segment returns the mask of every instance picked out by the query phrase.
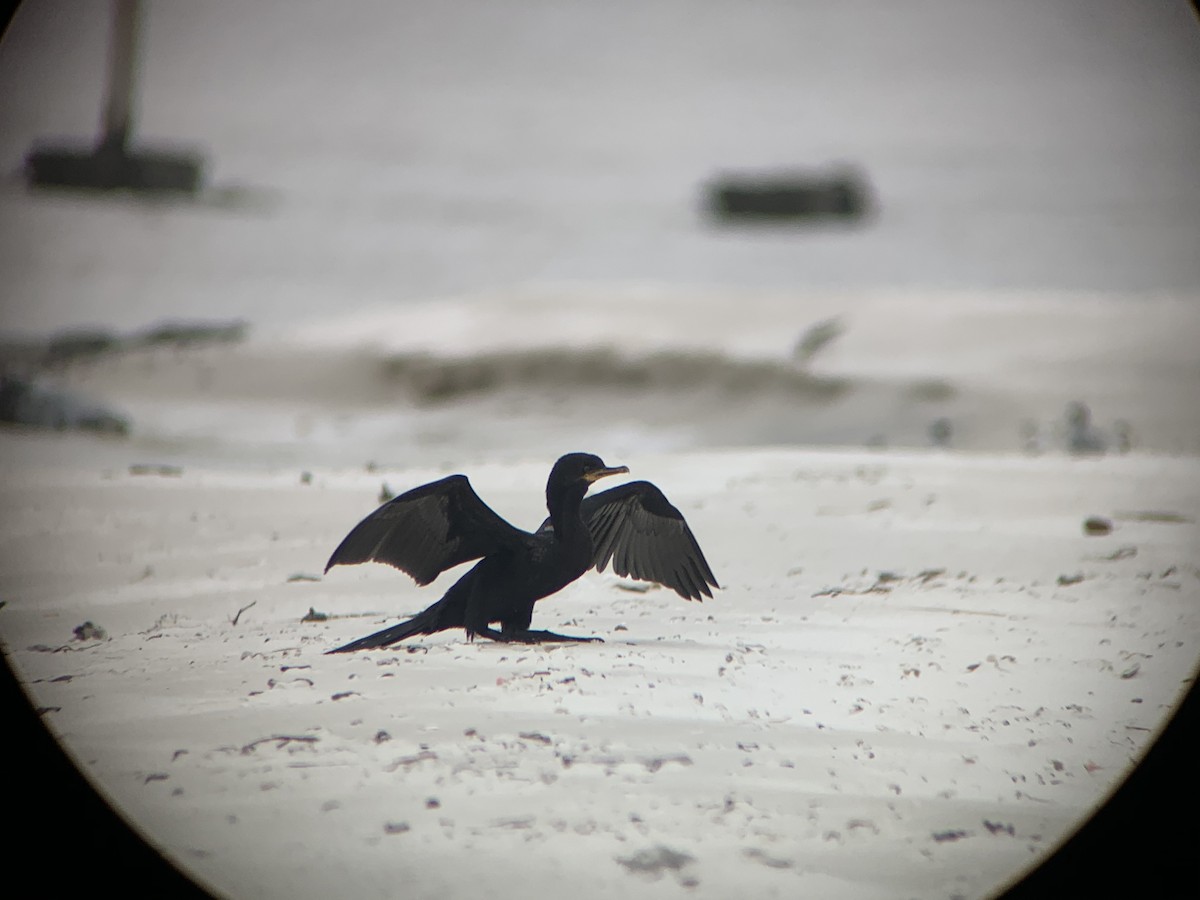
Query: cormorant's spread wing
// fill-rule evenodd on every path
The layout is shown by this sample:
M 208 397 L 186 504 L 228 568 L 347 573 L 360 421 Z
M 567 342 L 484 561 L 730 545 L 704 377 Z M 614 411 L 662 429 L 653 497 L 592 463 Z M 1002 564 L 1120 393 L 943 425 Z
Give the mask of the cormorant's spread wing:
M 655 485 L 644 481 L 635 481 L 586 497 L 581 505 L 581 516 L 588 526 L 593 539 L 593 565 L 602 572 L 610 562 L 618 575 L 656 582 L 670 588 L 686 599 L 702 600 L 704 596 L 712 597 L 711 588 L 719 586 L 695 538 L 679 510 L 673 506 Z
M 413 489 L 390 500 L 361 521 L 345 538 L 331 556 L 325 571 L 335 566 L 375 561 L 391 565 L 409 574 L 420 586 L 430 583 L 444 570 L 502 549 L 518 549 L 532 539 L 529 534 L 509 524 L 482 501 L 464 475 L 454 475 Z

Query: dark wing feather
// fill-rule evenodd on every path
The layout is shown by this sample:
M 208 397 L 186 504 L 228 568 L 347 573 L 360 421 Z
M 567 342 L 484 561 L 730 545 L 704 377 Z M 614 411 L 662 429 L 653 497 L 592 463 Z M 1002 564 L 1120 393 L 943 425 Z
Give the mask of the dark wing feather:
M 325 571 L 335 566 L 375 561 L 391 565 L 411 575 L 418 584 L 429 584 L 443 571 L 464 562 L 482 557 L 499 550 L 521 548 L 532 538 L 529 534 L 509 524 L 482 501 L 464 475 L 453 475 L 401 494 L 380 507 L 356 525 L 332 554 Z
M 618 575 L 659 583 L 672 589 L 686 599 L 701 599 L 712 596 L 711 588 L 719 586 L 695 538 L 679 510 L 673 506 L 654 484 L 637 480 L 584 498 L 580 514 L 588 526 L 593 539 L 593 565 L 602 572 L 610 562 Z

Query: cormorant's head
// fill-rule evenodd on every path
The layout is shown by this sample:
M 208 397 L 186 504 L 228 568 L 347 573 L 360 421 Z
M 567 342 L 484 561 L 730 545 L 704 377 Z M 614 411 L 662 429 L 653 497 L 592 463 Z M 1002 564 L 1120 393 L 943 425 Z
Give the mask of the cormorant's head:
M 548 488 L 553 485 L 565 486 L 575 483 L 581 483 L 585 486 L 605 476 L 626 473 L 630 470 L 625 466 L 609 467 L 597 455 L 585 453 L 572 453 L 562 456 L 555 464 L 550 475 Z

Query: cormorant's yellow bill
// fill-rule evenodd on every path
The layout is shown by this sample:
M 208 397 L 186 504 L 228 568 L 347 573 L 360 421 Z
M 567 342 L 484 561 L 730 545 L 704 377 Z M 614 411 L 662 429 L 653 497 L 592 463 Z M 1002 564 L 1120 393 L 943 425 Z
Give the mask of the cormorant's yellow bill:
M 584 480 L 590 483 L 595 481 L 603 477 L 619 474 L 626 474 L 630 471 L 626 465 L 614 467 L 606 467 L 597 469 L 587 472 L 583 475 Z

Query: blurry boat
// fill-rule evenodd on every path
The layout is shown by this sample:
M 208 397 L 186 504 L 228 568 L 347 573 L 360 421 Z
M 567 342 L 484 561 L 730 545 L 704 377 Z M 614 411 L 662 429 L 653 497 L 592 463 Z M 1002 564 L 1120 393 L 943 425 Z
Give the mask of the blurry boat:
M 866 178 L 855 167 L 841 166 L 827 172 L 731 173 L 719 175 L 705 187 L 706 208 L 710 217 L 721 222 L 756 221 L 822 220 L 826 219 L 856 221 L 864 219 L 872 209 L 872 192 Z

